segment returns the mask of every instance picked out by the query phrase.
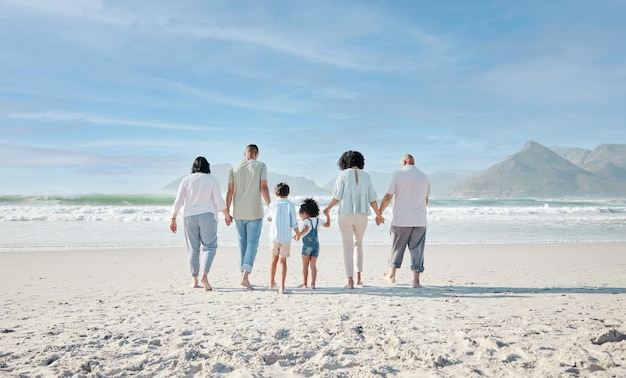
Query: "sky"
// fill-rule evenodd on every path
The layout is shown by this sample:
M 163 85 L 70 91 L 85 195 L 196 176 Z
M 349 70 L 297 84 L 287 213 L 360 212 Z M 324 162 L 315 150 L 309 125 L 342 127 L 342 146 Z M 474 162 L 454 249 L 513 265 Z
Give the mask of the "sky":
M 365 157 L 365 171 L 389 172 L 397 168 L 401 154 L 412 153 L 418 167 L 430 175 L 441 170 L 484 170 L 522 149 L 531 140 L 544 145 L 592 149 L 603 143 L 626 143 L 626 22 L 626 0 L 433 1 L 419 0 L 376 1 L 360 0 L 309 1 L 29 0 L 0 0 L 0 194 L 158 193 L 164 186 L 189 172 L 196 156 L 205 156 L 211 164 L 232 164 L 242 159 L 246 144 L 257 144 L 270 172 L 310 178 L 322 187 L 338 174 L 337 160 L 345 150 L 359 150 Z

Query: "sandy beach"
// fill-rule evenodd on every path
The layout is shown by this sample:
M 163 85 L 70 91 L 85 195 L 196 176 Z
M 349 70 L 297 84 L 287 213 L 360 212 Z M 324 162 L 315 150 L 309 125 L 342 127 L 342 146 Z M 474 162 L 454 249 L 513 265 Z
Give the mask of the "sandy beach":
M 247 292 L 239 284 L 238 253 L 235 247 L 220 247 L 209 277 L 214 291 L 190 288 L 185 248 L 1 253 L 0 258 L 0 376 L 46 377 L 51 376 L 98 377 L 102 376 L 215 377 L 396 377 L 434 376 L 439 377 L 561 377 L 566 376 L 625 377 L 626 371 L 626 243 L 549 243 L 500 245 L 427 245 L 423 288 L 413 290 L 407 257 L 394 286 L 382 280 L 388 256 L 388 246 L 366 246 L 364 286 L 351 291 L 346 289 L 340 246 L 322 246 L 317 289 L 297 289 L 301 279 L 299 247 L 288 260 L 287 293 L 282 295 L 268 289 L 269 249 L 261 245 L 251 280 L 256 290 Z

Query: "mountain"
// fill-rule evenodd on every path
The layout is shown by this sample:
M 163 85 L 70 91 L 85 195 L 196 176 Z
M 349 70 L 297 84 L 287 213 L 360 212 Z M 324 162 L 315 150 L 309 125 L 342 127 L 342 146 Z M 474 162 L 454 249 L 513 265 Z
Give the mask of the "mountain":
M 581 167 L 588 156 L 591 152 L 591 150 L 573 147 L 564 147 L 554 146 L 549 148 L 562 157 L 574 164 Z
M 626 184 L 614 179 L 608 178 L 613 176 L 602 176 L 581 167 L 550 149 L 531 140 L 517 153 L 508 157 L 505 161 L 494 165 L 478 176 L 465 182 L 463 186 L 453 194 L 453 197 L 472 198 L 526 198 L 571 197 L 608 197 L 623 196 L 626 191 Z M 589 160 L 593 153 L 586 154 L 582 151 L 573 149 L 565 152 L 572 159 L 577 162 L 591 167 L 599 165 L 605 168 L 613 164 L 618 170 L 613 174 L 619 174 L 620 167 L 606 160 L 610 148 L 597 151 L 597 158 Z
M 571 162 L 599 176 L 613 181 L 622 182 L 626 182 L 626 145 L 622 144 L 601 144 L 593 150 L 565 147 L 552 147 L 550 148 Z
M 451 194 L 459 190 L 463 183 L 472 178 L 477 176 L 484 171 L 478 170 L 448 170 L 444 171 L 438 171 L 428 175 L 431 187 L 430 198 L 435 198 L 439 199 L 444 198 L 449 198 Z
M 601 177 L 620 182 L 626 182 L 626 145 L 622 144 L 602 144 L 589 153 L 580 166 L 589 171 L 592 172 Z

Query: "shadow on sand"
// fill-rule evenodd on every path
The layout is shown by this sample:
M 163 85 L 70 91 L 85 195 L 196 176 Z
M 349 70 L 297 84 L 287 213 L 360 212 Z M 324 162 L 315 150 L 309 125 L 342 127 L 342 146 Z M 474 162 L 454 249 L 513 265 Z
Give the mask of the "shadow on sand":
M 463 297 L 486 298 L 508 297 L 515 296 L 523 296 L 529 294 L 560 294 L 564 295 L 571 294 L 626 294 L 626 288 L 618 287 L 509 287 L 480 286 L 476 285 L 460 286 L 426 286 L 416 289 L 407 284 L 396 284 L 392 286 L 368 286 L 358 287 L 352 290 L 341 287 L 328 287 L 318 288 L 314 290 L 308 289 L 293 289 L 288 292 L 292 295 L 304 294 L 308 295 L 319 293 L 330 295 L 339 294 L 348 295 L 367 295 L 391 297 L 423 297 L 427 298 L 446 297 Z

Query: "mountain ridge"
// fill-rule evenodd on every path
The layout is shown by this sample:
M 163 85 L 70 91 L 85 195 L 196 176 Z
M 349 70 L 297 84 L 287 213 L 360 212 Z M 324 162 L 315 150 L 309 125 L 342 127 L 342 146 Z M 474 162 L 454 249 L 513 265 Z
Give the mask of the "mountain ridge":
M 607 197 L 624 197 L 626 193 L 626 144 L 602 144 L 591 150 L 575 147 L 544 146 L 534 141 L 529 141 L 516 153 L 484 170 L 443 170 L 428 174 L 431 184 L 431 198 L 488 198 Z M 279 182 L 287 182 L 290 186 L 292 196 L 330 196 L 334 179 L 321 186 L 317 185 L 314 181 L 303 176 L 292 176 L 268 171 L 268 180 L 271 192 L 274 185 Z M 379 199 L 384 196 L 394 171 L 385 172 L 373 172 L 367 171 L 371 178 Z M 227 191 L 228 163 L 211 164 L 212 173 L 218 180 L 223 193 Z M 184 175 L 162 187 L 167 192 L 176 192 Z
M 626 181 L 621 178 L 622 170 L 626 171 L 626 160 L 619 155 L 612 160 L 609 156 L 613 151 L 621 151 L 624 146 L 624 157 L 626 157 L 626 145 L 615 145 L 609 148 L 604 144 L 591 151 L 579 149 L 562 150 L 563 156 L 553 150 L 533 141 L 528 141 L 520 151 L 508 157 L 503 161 L 492 166 L 476 177 L 467 181 L 452 194 L 452 198 L 535 198 L 558 197 L 608 197 L 623 196 L 626 192 Z M 594 170 L 585 169 L 584 166 L 595 168 Z M 596 157 L 590 160 L 591 155 Z

